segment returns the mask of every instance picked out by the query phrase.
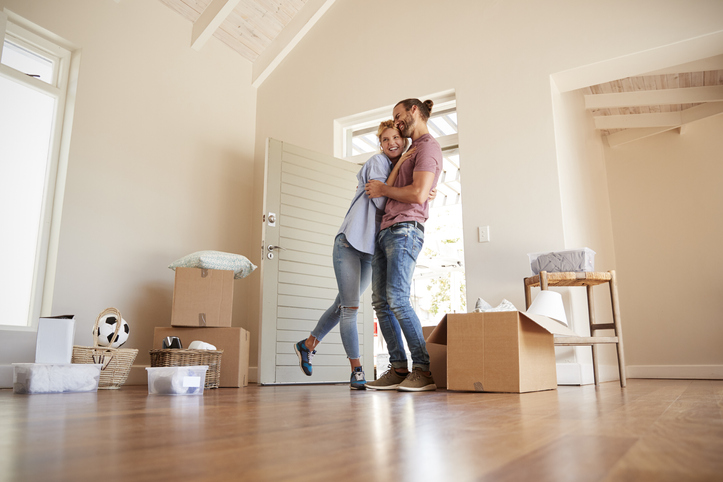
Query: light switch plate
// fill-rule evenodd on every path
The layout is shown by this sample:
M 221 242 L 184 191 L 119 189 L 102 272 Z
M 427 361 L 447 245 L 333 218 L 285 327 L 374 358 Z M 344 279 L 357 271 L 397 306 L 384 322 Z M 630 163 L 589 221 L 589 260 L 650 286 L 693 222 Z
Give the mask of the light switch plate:
M 490 241 L 490 233 L 489 226 L 480 226 L 482 227 L 478 227 L 478 239 L 479 243 L 485 243 Z

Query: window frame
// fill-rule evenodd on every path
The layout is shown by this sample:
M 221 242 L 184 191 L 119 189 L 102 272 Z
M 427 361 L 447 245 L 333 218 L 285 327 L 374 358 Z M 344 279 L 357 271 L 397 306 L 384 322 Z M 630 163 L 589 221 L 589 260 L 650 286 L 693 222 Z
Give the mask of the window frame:
M 54 60 L 53 83 L 48 83 L 0 63 L 0 75 L 13 81 L 55 98 L 55 107 L 50 138 L 49 158 L 47 164 L 40 222 L 41 227 L 37 242 L 28 318 L 25 325 L 0 325 L 1 330 L 30 331 L 36 329 L 39 317 L 51 315 L 61 220 L 77 82 L 80 60 L 80 50 L 61 38 L 5 9 L 0 14 L 0 61 L 6 39 L 44 57 Z
M 348 155 L 353 136 L 360 132 L 375 132 L 380 122 L 387 119 L 391 119 L 391 114 L 394 104 L 362 113 L 334 120 L 334 156 L 358 164 L 362 164 L 370 157 L 372 153 L 364 153 L 357 155 Z M 439 112 L 456 111 L 456 95 L 454 89 L 423 98 L 433 100 L 435 104 L 433 110 L 435 115 Z M 436 138 L 443 150 L 458 147 L 458 134 L 442 136 Z

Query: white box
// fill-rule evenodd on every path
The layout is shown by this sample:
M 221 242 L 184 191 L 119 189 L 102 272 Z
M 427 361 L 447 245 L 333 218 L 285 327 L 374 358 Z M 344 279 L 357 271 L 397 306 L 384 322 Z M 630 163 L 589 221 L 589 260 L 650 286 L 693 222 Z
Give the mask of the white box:
M 93 392 L 97 391 L 102 364 L 48 364 L 26 363 L 14 363 L 13 386 L 14 393 L 20 394 L 87 392 Z
M 202 395 L 204 390 L 206 373 L 208 369 L 208 365 L 201 365 L 197 366 L 161 367 L 147 367 L 148 375 L 148 394 L 174 395 Z
M 35 363 L 44 364 L 70 364 L 71 362 L 75 330 L 75 324 L 74 315 L 60 315 L 62 316 L 44 317 L 40 317 L 39 320 L 36 341 L 36 346 Z
M 594 257 L 596 253 L 589 248 L 585 247 L 578 249 L 572 249 L 553 252 L 541 253 L 528 253 L 531 269 L 534 275 L 538 275 L 540 271 L 554 272 L 590 272 L 594 271 Z

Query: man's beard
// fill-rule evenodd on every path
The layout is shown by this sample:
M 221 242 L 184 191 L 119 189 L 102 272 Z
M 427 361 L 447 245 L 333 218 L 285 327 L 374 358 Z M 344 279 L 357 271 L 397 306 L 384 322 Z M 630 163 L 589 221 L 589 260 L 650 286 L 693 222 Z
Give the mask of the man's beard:
M 404 120 L 404 125 L 405 123 L 404 129 L 401 133 L 403 137 L 407 137 L 407 138 L 411 137 L 414 130 L 415 125 L 415 121 L 413 117 L 414 116 L 408 115 Z

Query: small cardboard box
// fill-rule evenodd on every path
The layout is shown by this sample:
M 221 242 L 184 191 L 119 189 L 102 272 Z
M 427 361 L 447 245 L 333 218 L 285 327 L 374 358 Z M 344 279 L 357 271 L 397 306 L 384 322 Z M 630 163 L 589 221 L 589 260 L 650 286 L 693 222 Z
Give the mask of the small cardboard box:
M 248 385 L 249 354 L 249 332 L 239 327 L 223 327 L 203 328 L 181 327 L 155 327 L 154 332 L 153 349 L 162 349 L 163 339 L 169 336 L 178 336 L 185 348 L 193 341 L 198 340 L 212 344 L 219 350 L 224 351 L 221 357 L 221 367 L 219 381 L 219 387 L 242 387 Z
M 176 268 L 171 321 L 171 326 L 216 327 L 231 327 L 233 303 L 234 272 L 229 270 L 219 270 L 192 268 Z
M 435 383 L 438 388 L 445 388 L 447 385 L 447 346 L 445 345 L 429 342 L 428 338 L 436 327 L 437 326 L 422 326 L 423 332 L 426 341 L 426 348 L 428 352 L 430 360 L 430 370 L 432 373 Z
M 547 317 L 514 311 L 458 314 L 447 314 L 427 339 L 428 348 L 434 344 L 447 346 L 447 390 L 522 393 L 535 391 L 556 389 L 557 382 L 553 332 L 561 335 L 576 336 L 569 328 Z

